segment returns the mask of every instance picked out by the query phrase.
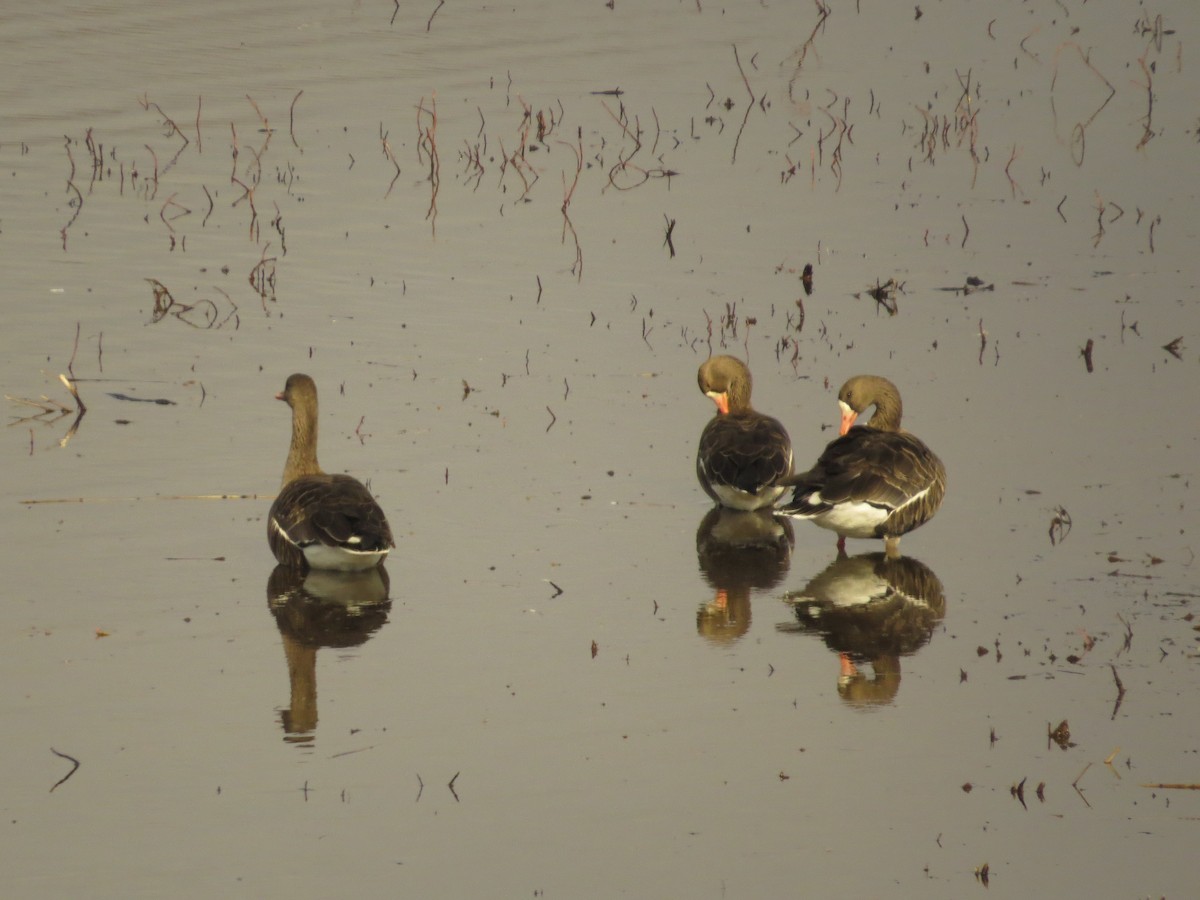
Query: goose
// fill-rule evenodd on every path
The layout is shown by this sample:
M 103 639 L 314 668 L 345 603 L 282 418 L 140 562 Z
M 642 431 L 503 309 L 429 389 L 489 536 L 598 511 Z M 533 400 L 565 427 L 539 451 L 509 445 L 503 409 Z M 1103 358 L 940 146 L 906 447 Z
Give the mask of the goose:
M 883 538 L 887 558 L 900 558 L 899 537 L 927 522 L 937 512 L 946 490 L 946 471 L 940 459 L 918 438 L 901 429 L 902 402 L 895 384 L 874 374 L 851 377 L 837 394 L 841 415 L 840 436 L 829 444 L 811 469 L 787 479 L 793 490 L 792 497 L 777 508 L 780 513 L 809 521 L 838 533 L 838 555 L 845 554 L 845 538 Z M 866 426 L 852 427 L 859 414 L 874 406 L 876 410 Z
M 750 511 L 771 506 L 786 490 L 783 480 L 791 474 L 793 458 L 791 442 L 786 430 L 779 421 L 756 411 L 751 405 L 752 378 L 748 367 L 739 359 L 725 354 L 709 359 L 699 367 L 698 377 L 699 390 L 714 401 L 718 412 L 701 433 L 696 460 L 697 476 L 705 492 L 721 506 L 739 510 Z
M 292 409 L 292 439 L 282 477 L 282 486 L 268 513 L 268 542 L 278 562 L 291 568 L 354 571 L 367 570 L 380 564 L 395 544 L 385 515 L 367 488 L 355 478 L 342 474 L 328 474 L 321 469 L 317 457 L 318 413 L 317 387 L 310 376 L 298 373 L 288 377 L 284 390 L 275 397 L 287 403 Z

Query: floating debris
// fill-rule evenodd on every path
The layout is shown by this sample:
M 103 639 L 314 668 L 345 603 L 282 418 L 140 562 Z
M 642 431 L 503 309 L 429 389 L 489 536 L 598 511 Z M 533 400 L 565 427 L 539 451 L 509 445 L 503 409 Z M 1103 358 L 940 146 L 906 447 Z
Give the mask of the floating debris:
M 878 305 L 884 308 L 890 316 L 895 316 L 898 312 L 898 304 L 897 295 L 905 292 L 905 282 L 899 282 L 890 277 L 886 282 L 880 283 L 877 278 L 876 284 L 865 289 L 865 293 L 876 301 Z M 856 293 L 854 297 L 859 298 L 862 293 Z
M 1049 536 L 1052 546 L 1062 542 L 1069 533 L 1071 529 L 1072 523 L 1071 517 L 1067 510 L 1061 506 L 1057 506 L 1054 511 L 1054 516 L 1051 521 L 1049 528 Z
M 177 405 L 176 401 L 163 398 L 140 398 L 131 396 L 121 393 L 107 392 L 110 397 L 123 401 L 152 403 L 159 405 Z
M 1070 739 L 1070 731 L 1068 721 L 1065 719 L 1060 722 L 1058 726 L 1052 729 L 1048 726 L 1048 745 L 1050 740 L 1058 745 L 1061 749 L 1065 750 L 1076 745 Z
M 72 769 L 60 779 L 49 789 L 51 793 L 59 786 L 72 777 L 81 765 L 79 761 L 72 756 L 60 752 L 51 747 L 50 749 L 53 754 L 59 757 L 70 761 L 73 765 Z
M 1024 797 L 1024 787 L 1028 777 L 1023 777 L 1020 782 L 1013 785 L 1010 789 L 1010 794 L 1018 799 L 1024 809 L 1028 809 Z
M 987 887 L 989 883 L 989 864 L 986 862 L 976 868 L 974 873 L 976 880 L 980 882 L 985 887 Z

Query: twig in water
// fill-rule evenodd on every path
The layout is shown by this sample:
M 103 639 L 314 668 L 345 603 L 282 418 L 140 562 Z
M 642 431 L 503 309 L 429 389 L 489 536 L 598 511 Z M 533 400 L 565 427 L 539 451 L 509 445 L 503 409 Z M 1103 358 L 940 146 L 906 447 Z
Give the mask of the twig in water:
M 226 494 L 192 495 L 156 495 L 144 497 L 139 496 L 121 497 L 79 497 L 24 499 L 17 501 L 22 505 L 61 504 L 70 503 L 119 502 L 152 500 L 273 500 L 275 495 L 226 493 Z
M 289 134 L 293 144 L 303 154 L 303 148 L 301 148 L 296 139 L 294 131 L 294 112 L 296 104 L 304 92 L 302 88 L 293 99 L 289 109 Z
M 50 749 L 53 754 L 69 761 L 73 764 L 72 769 L 64 776 L 55 783 L 49 790 L 52 792 L 60 785 L 70 778 L 81 765 L 79 761 L 73 757 L 58 751 L 51 747 Z
M 432 235 L 436 238 L 437 199 L 440 183 L 440 160 L 436 146 L 437 115 L 436 92 L 431 97 L 430 106 L 426 109 L 424 96 L 417 107 L 418 140 L 417 145 L 419 162 L 424 154 L 428 158 L 429 172 L 428 179 L 431 185 L 431 195 L 425 218 L 431 222 Z M 423 122 L 423 117 L 427 117 L 429 122 L 427 127 Z
M 380 138 L 384 155 L 393 165 L 395 169 L 395 173 L 384 196 L 384 200 L 388 198 L 401 172 L 400 167 L 393 150 L 388 139 L 388 133 L 383 131 L 382 122 L 380 124 Z
M 430 31 L 433 19 L 444 4 L 446 0 L 440 0 L 427 21 L 426 30 L 427 34 Z
M 67 369 L 72 379 L 75 377 L 73 370 L 73 363 L 76 357 L 79 343 L 80 331 L 80 324 L 77 320 L 77 325 L 76 334 L 71 357 Z M 71 390 L 70 384 L 67 389 Z M 72 391 L 73 395 L 75 393 L 73 389 Z
M 1110 664 L 1115 683 L 1117 687 L 1118 693 L 1110 719 L 1115 720 L 1116 715 L 1123 701 L 1126 691 L 1114 665 Z
M 751 89 L 749 83 L 742 66 L 736 45 L 734 43 L 733 48 L 736 63 L 749 96 L 746 113 L 736 136 L 732 152 L 732 163 L 736 163 L 737 152 L 741 137 L 748 120 L 750 114 L 757 98 L 756 98 Z
M 76 168 L 71 149 L 71 141 L 69 137 L 64 137 L 65 147 L 71 167 L 71 171 L 67 179 L 67 191 L 75 193 L 75 200 L 69 204 L 75 209 L 68 222 L 60 229 L 63 251 L 67 251 L 67 231 L 80 215 L 83 203 L 83 196 L 79 189 L 74 183 Z
M 1010 158 L 1004 169 L 1004 172 L 1010 184 L 1010 189 L 1014 200 L 1020 187 L 1012 177 L 1009 171 L 1014 161 L 1018 158 L 1019 154 L 1018 147 L 1014 144 Z
M 1071 529 L 1072 523 L 1071 517 L 1067 510 L 1061 506 L 1055 508 L 1055 514 L 1052 519 L 1049 528 L 1049 535 L 1052 546 L 1062 542 L 1069 533 Z
M 448 783 L 447 787 L 449 788 L 456 801 L 459 802 L 459 798 L 455 789 L 455 783 L 461 772 L 457 772 Z
M 1090 804 L 1087 800 L 1082 791 L 1078 786 L 1079 782 L 1091 766 L 1093 764 L 1089 761 L 1087 764 L 1072 784 L 1072 786 L 1083 800 L 1086 805 L 1090 808 Z
M 581 131 L 577 144 L 571 144 L 560 140 L 559 143 L 571 148 L 575 157 L 576 165 L 574 177 L 568 188 L 566 181 L 566 171 L 562 173 L 564 199 L 561 208 L 563 223 L 561 242 L 565 244 L 565 238 L 569 229 L 573 239 L 575 250 L 575 257 L 571 270 L 577 277 L 577 281 L 581 281 L 583 269 L 582 251 L 577 232 L 569 215 L 569 209 L 574 192 L 578 184 L 583 166 L 583 153 Z M 539 300 L 540 298 L 540 278 L 539 280 Z

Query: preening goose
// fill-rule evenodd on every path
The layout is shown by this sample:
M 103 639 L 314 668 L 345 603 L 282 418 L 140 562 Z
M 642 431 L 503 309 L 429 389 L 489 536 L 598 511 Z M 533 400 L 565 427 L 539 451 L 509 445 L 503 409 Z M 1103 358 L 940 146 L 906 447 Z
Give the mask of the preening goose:
M 778 512 L 809 521 L 838 533 L 838 552 L 845 553 L 845 538 L 883 538 L 888 558 L 899 558 L 899 537 L 923 524 L 937 512 L 946 490 L 946 471 L 941 461 L 920 439 L 900 429 L 902 405 L 896 386 L 880 376 L 860 375 L 849 379 L 838 393 L 841 415 L 841 436 L 830 443 L 812 468 L 789 479 L 794 488 L 791 498 L 779 506 Z M 867 426 L 851 427 L 858 415 L 874 405 L 875 411 Z
M 308 375 L 298 373 L 288 377 L 284 391 L 275 398 L 287 402 L 292 410 L 292 437 L 280 491 L 270 509 L 268 517 L 268 542 L 279 563 L 290 567 L 352 571 L 367 570 L 382 563 L 394 542 L 385 514 L 365 486 L 353 477 L 342 474 L 326 474 L 317 461 L 318 407 L 316 385 Z
M 704 429 L 700 438 L 696 462 L 698 478 L 705 492 L 723 507 L 749 511 L 770 506 L 786 491 L 782 481 L 792 473 L 792 447 L 788 434 L 780 422 L 753 409 L 751 402 L 752 378 L 746 365 L 734 356 L 721 355 L 708 359 L 698 370 L 699 389 L 716 403 L 717 413 Z

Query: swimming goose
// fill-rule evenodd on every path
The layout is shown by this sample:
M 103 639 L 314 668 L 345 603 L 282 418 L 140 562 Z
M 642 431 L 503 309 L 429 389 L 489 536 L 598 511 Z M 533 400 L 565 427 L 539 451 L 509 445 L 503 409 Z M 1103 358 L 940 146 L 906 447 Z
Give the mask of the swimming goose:
M 275 398 L 287 402 L 292 410 L 292 439 L 283 475 L 281 490 L 271 506 L 268 518 L 268 542 L 278 562 L 289 567 L 353 571 L 367 570 L 380 564 L 395 544 L 385 515 L 366 487 L 350 475 L 325 473 L 320 467 L 317 458 L 318 410 L 316 385 L 308 375 L 298 373 L 288 377 L 284 391 Z
M 770 506 L 787 490 L 781 481 L 792 473 L 792 449 L 788 434 L 780 422 L 753 409 L 751 405 L 752 378 L 746 365 L 734 356 L 721 355 L 708 359 L 698 370 L 699 389 L 716 403 L 717 414 L 706 426 L 700 438 L 696 462 L 698 478 L 705 492 L 722 506 L 749 511 Z
M 927 522 L 938 510 L 946 489 L 946 471 L 941 461 L 920 439 L 900 429 L 902 405 L 898 390 L 891 382 L 879 376 L 861 375 L 849 379 L 838 393 L 841 414 L 841 436 L 831 442 L 811 469 L 787 480 L 794 488 L 792 497 L 777 510 L 839 533 L 838 554 L 845 554 L 845 538 L 883 538 L 888 558 L 899 558 L 899 537 Z M 867 426 L 851 427 L 859 414 L 874 405 L 875 411 Z

